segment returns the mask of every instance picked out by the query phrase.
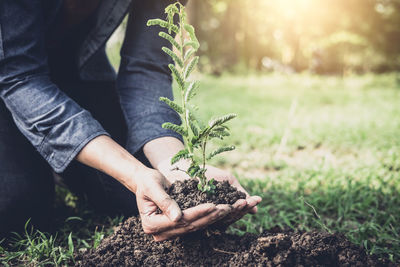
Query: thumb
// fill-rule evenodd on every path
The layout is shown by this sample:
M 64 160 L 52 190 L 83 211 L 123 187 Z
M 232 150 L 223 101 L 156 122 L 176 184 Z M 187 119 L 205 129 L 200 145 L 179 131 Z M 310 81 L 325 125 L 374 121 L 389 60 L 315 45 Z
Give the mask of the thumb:
M 182 212 L 178 205 L 165 191 L 163 187 L 159 184 L 158 184 L 147 193 L 150 198 L 160 209 L 171 221 L 176 222 L 180 220 L 182 216 Z

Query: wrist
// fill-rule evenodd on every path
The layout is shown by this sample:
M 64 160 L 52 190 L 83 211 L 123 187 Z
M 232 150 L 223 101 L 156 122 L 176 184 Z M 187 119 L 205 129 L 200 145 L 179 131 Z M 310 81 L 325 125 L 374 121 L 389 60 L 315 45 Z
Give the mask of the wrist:
M 118 180 L 131 191 L 136 194 L 138 188 L 140 188 L 140 184 L 142 184 L 146 179 L 146 177 L 152 176 L 155 170 L 147 167 L 144 165 L 140 163 L 141 164 L 131 164 L 129 169 L 122 173 L 120 180 L 119 178 Z
M 184 145 L 180 140 L 173 137 L 162 137 L 153 140 L 149 142 L 143 147 L 143 151 L 146 156 L 149 160 L 151 164 L 155 169 L 160 170 L 162 169 L 162 166 L 166 166 L 169 162 L 169 166 L 172 157 L 181 150 L 184 149 Z
M 77 160 L 87 165 L 97 169 L 109 175 L 117 180 L 130 190 L 135 193 L 137 189 L 138 182 L 145 173 L 149 173 L 151 169 L 144 165 L 123 148 L 107 136 L 101 136 L 94 139 L 86 145 L 78 155 Z
M 180 180 L 184 180 L 190 178 L 187 174 L 186 172 L 190 166 L 190 162 L 187 160 L 181 160 L 173 165 L 171 164 L 171 160 L 172 156 L 162 161 L 158 164 L 156 168 L 160 173 L 164 175 L 169 182 L 172 183 L 175 181 Z
M 160 171 L 164 171 L 179 170 L 187 171 L 190 166 L 190 160 L 186 159 L 182 159 L 177 162 L 173 164 L 171 164 L 171 160 L 173 157 L 174 156 L 170 156 L 162 161 L 161 160 L 155 168 Z

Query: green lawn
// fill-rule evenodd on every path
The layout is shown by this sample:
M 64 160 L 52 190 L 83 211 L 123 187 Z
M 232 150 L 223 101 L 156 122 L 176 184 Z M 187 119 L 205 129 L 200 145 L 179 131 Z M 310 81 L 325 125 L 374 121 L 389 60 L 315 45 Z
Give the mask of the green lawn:
M 353 242 L 362 245 L 372 253 L 386 253 L 393 258 L 400 258 L 400 82 L 395 75 L 351 77 L 345 79 L 329 77 L 291 76 L 238 77 L 206 78 L 203 84 L 204 91 L 198 103 L 209 103 L 206 111 L 210 114 L 236 111 L 240 117 L 232 123 L 233 141 L 239 148 L 215 163 L 232 170 L 244 183 L 252 193 L 261 195 L 263 199 L 258 215 L 242 220 L 233 231 L 247 231 L 256 232 L 276 226 L 309 229 L 315 228 L 345 233 Z
M 250 192 L 264 197 L 257 215 L 245 217 L 229 230 L 235 232 L 259 232 L 277 225 L 299 229 L 318 229 L 346 234 L 352 241 L 363 246 L 371 253 L 384 254 L 394 260 L 400 260 L 400 74 L 368 75 L 343 78 L 302 75 L 285 76 L 279 75 L 237 77 L 230 75 L 219 77 L 201 77 L 202 85 L 196 101 L 203 108 L 199 112 L 202 118 L 234 112 L 239 116 L 231 124 L 232 137 L 225 142 L 235 144 L 238 149 L 215 159 L 214 164 L 230 170 L 237 175 Z M 58 214 L 57 219 L 58 231 L 50 235 L 36 232 L 16 237 L 14 241 L 5 240 L 0 249 L 0 262 L 6 265 L 15 263 L 38 265 L 42 263 L 69 264 L 74 251 L 96 246 L 103 236 L 108 234 L 122 218 L 102 218 L 94 214 L 81 203 L 77 203 L 70 193 L 59 189 L 57 205 Z

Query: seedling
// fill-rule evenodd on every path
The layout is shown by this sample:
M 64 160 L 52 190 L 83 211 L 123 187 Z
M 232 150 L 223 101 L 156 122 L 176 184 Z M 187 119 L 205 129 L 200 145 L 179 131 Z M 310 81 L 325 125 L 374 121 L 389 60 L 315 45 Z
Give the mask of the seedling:
M 206 126 L 194 113 L 198 108 L 190 102 L 192 100 L 199 88 L 199 82 L 191 79 L 192 73 L 199 61 L 199 57 L 195 55 L 201 45 L 196 37 L 194 27 L 187 22 L 187 16 L 183 5 L 178 2 L 166 7 L 165 12 L 167 15 L 167 20 L 157 19 L 152 19 L 148 21 L 147 26 L 159 26 L 168 30 L 167 32 L 161 31 L 158 35 L 170 42 L 173 48 L 163 47 L 162 49 L 167 55 L 171 57 L 174 63 L 169 65 L 172 75 L 178 86 L 181 96 L 181 103 L 161 96 L 160 101 L 164 102 L 178 113 L 181 119 L 181 125 L 177 125 L 169 122 L 162 124 L 163 128 L 172 130 L 183 136 L 185 148 L 177 153 L 171 160 L 172 165 L 183 159 L 189 160 L 190 164 L 188 170 L 174 169 L 183 171 L 193 178 L 199 180 L 198 189 L 203 192 L 212 193 L 215 191 L 214 179 L 208 180 L 205 175 L 207 161 L 219 154 L 228 151 L 234 150 L 235 146 L 223 146 L 207 154 L 207 145 L 210 140 L 216 138 L 221 140 L 230 135 L 229 130 L 225 123 L 236 117 L 236 114 L 230 114 L 210 120 Z

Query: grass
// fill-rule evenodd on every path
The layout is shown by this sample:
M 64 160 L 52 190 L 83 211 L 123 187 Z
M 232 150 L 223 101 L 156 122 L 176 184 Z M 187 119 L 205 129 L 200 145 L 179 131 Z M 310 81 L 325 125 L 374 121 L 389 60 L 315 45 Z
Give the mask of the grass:
M 236 77 L 229 75 L 218 77 L 202 77 L 201 93 L 196 101 L 208 107 L 198 115 L 207 119 L 211 114 L 238 113 L 239 117 L 230 124 L 233 135 L 228 141 L 238 147 L 236 151 L 225 154 L 225 158 L 217 157 L 213 164 L 233 171 L 249 191 L 263 197 L 258 214 L 246 217 L 229 229 L 234 233 L 257 232 L 276 226 L 307 230 L 314 229 L 344 233 L 351 241 L 364 247 L 371 253 L 387 257 L 395 261 L 400 261 L 400 85 L 399 76 L 395 74 L 358 76 L 342 78 L 305 75 L 284 76 L 280 75 Z M 72 256 L 75 251 L 95 247 L 123 218 L 101 218 L 84 205 L 75 201 L 67 191 L 58 189 L 58 211 L 56 231 L 50 234 L 30 230 L 28 225 L 26 233 L 3 241 L 0 246 L 0 262 L 4 265 L 69 265 L 73 263 Z

